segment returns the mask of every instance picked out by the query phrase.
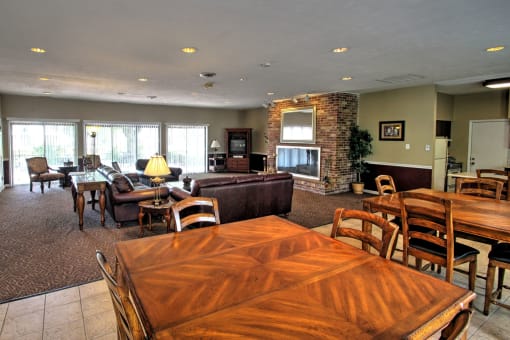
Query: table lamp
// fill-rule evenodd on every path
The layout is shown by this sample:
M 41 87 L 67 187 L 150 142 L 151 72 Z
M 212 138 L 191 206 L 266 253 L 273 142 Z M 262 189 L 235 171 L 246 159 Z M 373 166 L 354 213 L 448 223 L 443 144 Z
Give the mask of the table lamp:
M 158 154 L 157 155 L 152 156 L 149 161 L 144 171 L 144 174 L 151 177 L 151 181 L 156 187 L 155 193 L 154 204 L 156 206 L 160 205 L 161 201 L 160 192 L 160 183 L 164 181 L 164 179 L 158 176 L 165 176 L 171 173 L 164 157 Z
M 219 147 L 220 148 L 221 146 L 217 140 L 215 139 L 213 139 L 211 144 L 210 146 L 211 150 L 212 148 L 215 154 L 216 153 Z

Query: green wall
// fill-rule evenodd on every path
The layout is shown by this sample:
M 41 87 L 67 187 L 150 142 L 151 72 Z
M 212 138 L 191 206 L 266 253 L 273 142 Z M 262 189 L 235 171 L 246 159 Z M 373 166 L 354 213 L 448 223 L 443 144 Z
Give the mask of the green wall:
M 469 128 L 469 120 L 500 119 L 508 118 L 508 90 L 495 90 L 493 91 L 464 95 L 457 95 L 453 97 L 454 104 L 452 126 L 452 141 L 449 149 L 450 155 L 454 156 L 459 161 L 463 162 L 463 168 L 465 171 L 468 160 Z
M 374 138 L 373 147 L 373 154 L 366 159 L 369 161 L 426 166 L 431 166 L 433 162 L 433 149 L 435 134 L 436 106 L 437 98 L 434 86 L 422 86 L 402 89 L 360 94 L 359 115 L 358 121 L 360 126 L 369 130 Z M 405 120 L 405 141 L 379 141 L 379 121 L 394 121 Z M 426 144 L 431 146 L 431 151 L 425 151 Z M 405 147 L 407 143 L 410 147 L 408 151 Z
M 194 123 L 209 124 L 209 146 L 211 140 L 216 138 L 222 143 L 224 136 L 224 128 L 249 127 L 245 125 L 245 113 L 238 110 L 181 107 L 157 105 L 140 105 L 134 104 L 101 102 L 78 100 L 56 99 L 45 97 L 39 97 L 8 95 L 2 95 L 1 106 L 3 125 L 7 128 L 7 118 L 35 119 L 65 119 L 138 122 L 182 123 L 192 124 Z M 9 155 L 8 136 L 4 133 L 4 155 Z M 83 129 L 79 129 L 79 145 L 78 154 L 83 153 L 82 136 Z M 163 130 L 162 142 L 167 140 Z M 162 154 L 167 150 L 163 142 Z

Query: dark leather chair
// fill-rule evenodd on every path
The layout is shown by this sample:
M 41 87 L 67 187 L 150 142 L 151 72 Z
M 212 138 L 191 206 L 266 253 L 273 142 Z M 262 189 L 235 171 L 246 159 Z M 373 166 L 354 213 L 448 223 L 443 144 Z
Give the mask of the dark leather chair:
M 153 183 L 151 181 L 151 177 L 144 174 L 145 169 L 150 159 L 138 159 L 136 162 L 136 172 L 140 179 L 142 183 L 148 186 L 153 186 Z M 182 173 L 182 169 L 175 167 L 169 167 L 170 174 L 165 176 L 161 176 L 164 182 L 179 181 L 179 177 Z
M 44 182 L 48 182 L 48 188 L 52 187 L 51 186 L 51 181 L 59 180 L 64 179 L 65 175 L 63 173 L 53 172 L 49 171 L 57 171 L 49 167 L 47 161 L 46 157 L 34 157 L 26 159 L 27 167 L 30 179 L 30 192 L 34 191 L 33 190 L 33 182 L 40 182 L 41 193 L 44 193 Z

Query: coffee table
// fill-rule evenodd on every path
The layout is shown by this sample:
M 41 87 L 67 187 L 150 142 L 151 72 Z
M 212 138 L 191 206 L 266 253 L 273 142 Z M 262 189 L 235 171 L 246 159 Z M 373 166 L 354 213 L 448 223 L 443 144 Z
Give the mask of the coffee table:
M 162 201 L 159 205 L 154 205 L 154 200 L 147 200 L 138 202 L 139 210 L 138 219 L 140 228 L 139 237 L 143 237 L 144 229 L 143 218 L 145 214 L 148 214 L 149 222 L 148 229 L 152 231 L 152 214 L 157 214 L 165 217 L 167 225 L 167 233 L 170 232 L 171 226 L 171 221 L 170 210 L 175 201 L 170 198 Z

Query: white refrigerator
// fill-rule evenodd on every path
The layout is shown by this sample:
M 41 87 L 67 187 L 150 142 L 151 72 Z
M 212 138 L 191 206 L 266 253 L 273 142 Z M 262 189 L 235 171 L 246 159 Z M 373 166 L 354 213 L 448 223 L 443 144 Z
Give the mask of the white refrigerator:
M 434 155 L 434 159 L 432 173 L 432 189 L 442 191 L 444 191 L 445 187 L 447 171 L 448 142 L 448 138 L 435 138 Z

